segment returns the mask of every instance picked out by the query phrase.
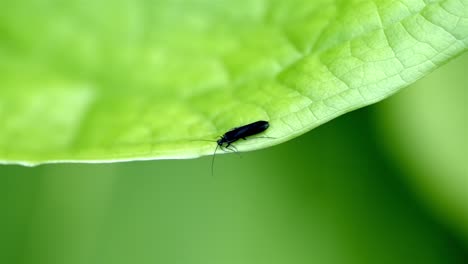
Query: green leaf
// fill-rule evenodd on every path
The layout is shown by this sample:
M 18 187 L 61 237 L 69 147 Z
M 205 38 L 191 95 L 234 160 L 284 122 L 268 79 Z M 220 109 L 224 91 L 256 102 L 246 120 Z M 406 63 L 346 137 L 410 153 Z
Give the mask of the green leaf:
M 53 4 L 46 0 L 3 2 L 0 23 L 0 159 L 3 163 L 34 164 L 48 162 L 81 161 L 95 162 L 142 159 L 187 158 L 212 154 L 216 143 L 197 141 L 215 139 L 231 128 L 261 119 L 270 121 L 271 125 L 265 134 L 276 139 L 252 139 L 235 144 L 240 151 L 257 149 L 281 143 L 306 132 L 344 113 L 381 100 L 418 79 L 467 49 L 468 39 L 468 4 L 466 0 L 427 1 L 308 1 L 304 0 L 286 1 L 245 0 L 241 1 L 211 1 L 207 0 L 142 2 L 136 1 L 68 1 Z

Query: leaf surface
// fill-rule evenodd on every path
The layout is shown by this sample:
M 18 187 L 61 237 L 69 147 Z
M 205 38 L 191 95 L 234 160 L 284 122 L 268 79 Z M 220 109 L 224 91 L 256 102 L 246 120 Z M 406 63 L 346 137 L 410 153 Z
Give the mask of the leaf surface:
M 99 1 L 75 0 L 57 3 L 46 1 L 23 0 L 3 3 L 0 20 L 0 160 L 4 163 L 36 164 L 40 163 L 74 161 L 101 162 L 144 159 L 188 158 L 211 154 L 216 144 L 199 140 L 214 140 L 231 128 L 259 120 L 268 120 L 272 126 L 263 134 L 274 139 L 252 139 L 236 143 L 236 147 L 242 151 L 267 147 L 289 140 L 349 111 L 380 101 L 423 76 L 467 49 L 468 39 L 468 4 L 466 0 L 423 1 L 314 1 L 296 0 L 292 1 L 254 0 L 230 1 Z

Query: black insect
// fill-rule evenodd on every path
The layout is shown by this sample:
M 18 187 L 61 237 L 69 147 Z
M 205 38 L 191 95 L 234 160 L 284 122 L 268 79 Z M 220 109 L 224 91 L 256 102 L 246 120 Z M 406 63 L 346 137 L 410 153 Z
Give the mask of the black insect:
M 215 155 L 218 147 L 224 150 L 224 148 L 231 150 L 231 148 L 234 148 L 234 151 L 237 151 L 235 147 L 230 145 L 240 139 L 246 140 L 247 137 L 258 134 L 266 130 L 269 126 L 269 122 L 265 121 L 257 121 L 252 123 L 239 127 L 234 128 L 222 135 L 220 139 L 216 141 L 217 145 L 213 154 L 211 170 L 213 175 L 213 167 Z
M 229 146 L 234 142 L 240 139 L 246 139 L 246 137 L 261 133 L 262 132 L 266 130 L 269 126 L 269 122 L 265 121 L 257 121 L 243 126 L 234 128 L 227 132 L 218 140 L 217 141 L 217 147 L 219 147 L 223 148 L 225 143 L 226 144 L 225 148 L 229 149 Z

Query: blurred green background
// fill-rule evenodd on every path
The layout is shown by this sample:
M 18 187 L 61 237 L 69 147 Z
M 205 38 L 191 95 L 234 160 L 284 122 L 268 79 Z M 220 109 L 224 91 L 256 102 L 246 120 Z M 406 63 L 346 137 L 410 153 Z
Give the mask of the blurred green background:
M 217 156 L 214 177 L 210 172 L 211 157 L 189 160 L 166 160 L 109 164 L 53 164 L 30 168 L 18 166 L 0 166 L 0 263 L 81 263 L 217 263 L 270 263 L 468 263 L 468 214 L 467 140 L 467 78 L 468 56 L 464 55 L 385 102 L 347 114 L 287 143 L 261 151 Z

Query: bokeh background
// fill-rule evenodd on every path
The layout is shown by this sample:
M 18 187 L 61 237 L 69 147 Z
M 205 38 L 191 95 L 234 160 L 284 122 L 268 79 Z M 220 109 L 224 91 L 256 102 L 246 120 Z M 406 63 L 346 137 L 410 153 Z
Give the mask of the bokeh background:
M 328 263 L 468 263 L 468 212 L 467 81 L 468 55 L 460 57 L 384 102 L 347 114 L 284 144 L 254 152 L 216 156 L 214 177 L 210 172 L 211 157 L 189 160 L 164 160 L 110 164 L 51 164 L 32 168 L 0 165 L 0 263 L 68 264 L 101 263 L 185 263 L 221 264 Z

